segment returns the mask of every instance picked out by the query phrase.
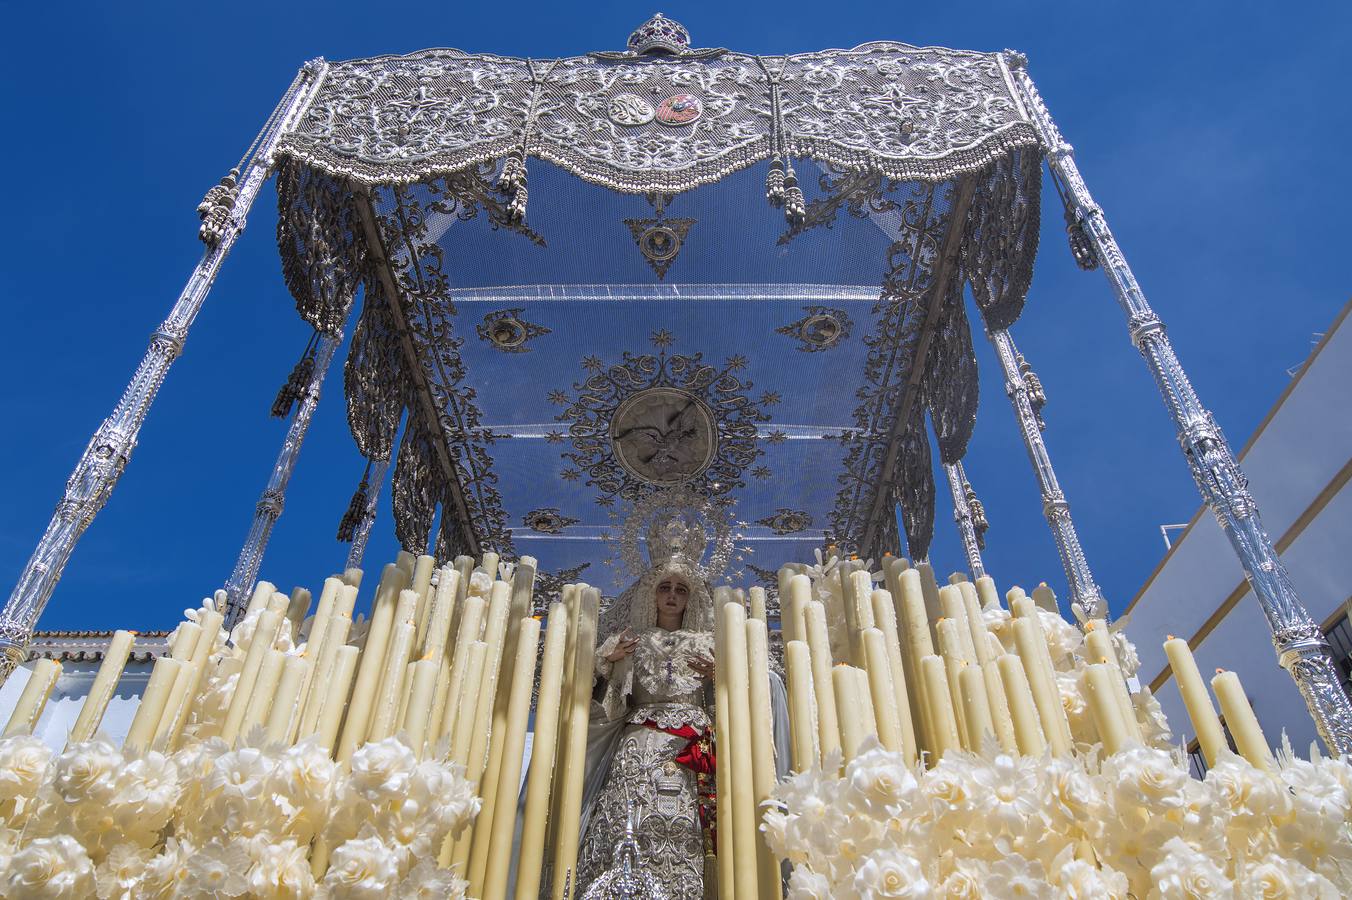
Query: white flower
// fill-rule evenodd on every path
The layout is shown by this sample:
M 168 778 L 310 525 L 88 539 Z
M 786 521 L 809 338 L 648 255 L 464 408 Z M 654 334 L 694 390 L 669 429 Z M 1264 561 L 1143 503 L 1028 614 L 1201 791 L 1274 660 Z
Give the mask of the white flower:
M 1017 854 L 1007 854 L 991 866 L 985 888 L 985 895 L 993 900 L 1025 900 L 1030 897 L 1036 900 L 1050 900 L 1054 893 L 1050 884 L 1046 881 L 1044 868 L 1040 862 L 1029 860 Z
M 70 898 L 80 900 L 95 895 L 96 887 L 93 865 L 81 844 L 68 835 L 61 834 L 52 837 L 35 839 L 10 859 L 7 872 L 5 896 L 12 898 Z
M 229 842 L 224 844 L 214 841 L 197 850 L 187 859 L 187 877 L 183 885 L 185 892 L 194 897 L 226 898 L 240 896 L 248 890 L 246 875 L 251 865 L 249 855 L 242 845 L 226 836 L 222 836 Z
M 862 898 L 912 898 L 916 900 L 933 896 L 933 887 L 927 879 L 919 862 L 905 853 L 895 850 L 879 850 L 869 855 L 858 865 L 852 885 Z
M 1113 649 L 1120 669 L 1126 678 L 1130 678 L 1136 674 L 1140 665 L 1140 659 L 1134 644 L 1126 637 L 1124 620 L 1119 620 L 1111 625 L 1109 632 Z
M 1280 768 L 1281 779 L 1289 789 L 1296 805 L 1303 811 L 1332 823 L 1342 822 L 1348 817 L 1349 807 L 1348 795 L 1339 780 L 1335 778 L 1330 770 L 1307 761 L 1296 759 L 1286 759 Z
M 315 895 L 317 887 L 308 858 L 308 847 L 298 845 L 293 839 L 280 842 L 265 844 L 256 853 L 254 863 L 248 874 L 247 886 L 251 897 L 261 900 L 307 900 Z
M 470 596 L 482 597 L 487 598 L 491 590 L 493 580 L 493 576 L 481 569 L 476 569 L 471 575 L 468 587 L 468 592 Z
M 1179 838 L 1173 838 L 1164 845 L 1162 859 L 1150 869 L 1150 876 L 1161 900 L 1220 900 L 1234 896 L 1233 884 L 1212 858 L 1199 852 Z
M 1216 763 L 1206 771 L 1205 781 L 1221 804 L 1229 809 L 1233 815 L 1241 817 L 1241 824 L 1249 825 L 1258 824 L 1256 819 L 1281 818 L 1289 814 L 1291 807 L 1291 795 L 1279 779 L 1267 770 L 1257 768 L 1241 757 L 1227 750 L 1222 750 Z
M 917 782 L 913 774 L 907 769 L 903 755 L 886 750 L 871 736 L 860 749 L 860 753 L 847 764 L 845 772 L 846 802 L 860 810 L 881 818 L 897 816 L 905 806 L 909 805 L 916 793 Z
M 973 776 L 977 794 L 984 802 L 988 825 L 996 823 L 1008 833 L 1018 835 L 1030 828 L 1036 828 L 1042 824 L 1038 771 L 1040 760 L 1032 757 L 1016 757 L 999 753 L 990 763 L 974 767 Z
M 154 855 L 153 851 L 129 842 L 114 847 L 96 869 L 96 876 L 98 895 L 102 899 L 131 900 L 140 896 L 139 887 L 148 863 Z
M 399 900 L 463 900 L 469 885 L 451 870 L 437 867 L 432 859 L 422 859 L 400 883 L 397 896 Z
M 128 831 L 141 836 L 143 843 L 150 844 L 161 829 L 167 824 L 174 812 L 180 789 L 176 764 L 161 753 L 149 752 L 125 765 L 118 775 L 116 801 L 119 810 L 118 819 Z
M 351 760 L 350 782 L 355 790 L 366 800 L 373 803 L 379 803 L 404 793 L 409 779 L 417 764 L 417 760 L 411 749 L 395 736 L 376 742 L 368 742 L 354 753 Z
M 186 843 L 172 837 L 167 839 L 161 852 L 146 863 L 141 880 L 139 896 L 150 898 L 170 898 L 187 892 L 180 891 L 180 887 L 186 884 L 189 876 L 187 861 L 192 854 L 192 847 Z
M 938 895 L 949 900 L 985 900 L 985 885 L 989 877 L 987 861 L 978 859 L 956 859 L 953 870 L 943 879 L 938 888 Z
M 789 880 L 789 890 L 786 900 L 833 900 L 835 893 L 830 882 L 824 875 L 815 872 L 805 865 L 794 867 Z
M 1274 855 L 1270 855 L 1264 859 L 1248 866 L 1237 878 L 1236 886 L 1240 896 L 1248 900 L 1278 900 L 1283 897 L 1292 900 L 1335 900 L 1342 895 L 1332 882 L 1295 861 Z
M 116 789 L 116 774 L 123 764 L 122 754 L 106 739 L 97 739 L 73 745 L 55 759 L 53 763 L 53 784 L 58 793 L 67 802 L 75 803 L 89 801 L 97 802 L 110 799 Z
M 1058 867 L 1054 867 L 1056 882 L 1066 900 L 1126 900 L 1129 893 L 1129 882 L 1125 875 L 1110 868 L 1103 868 L 1081 860 L 1072 859 Z
M 1131 696 L 1136 717 L 1141 726 L 1144 740 L 1147 746 L 1164 749 L 1172 743 L 1173 736 L 1162 708 L 1148 686 L 1142 685 L 1137 693 Z
M 346 841 L 334 851 L 324 882 L 334 900 L 345 900 L 349 898 L 384 898 L 394 891 L 399 875 L 396 861 L 392 853 L 377 837 Z
M 41 740 L 30 735 L 20 735 L 0 741 L 0 802 L 18 799 L 27 799 L 35 796 L 44 779 L 52 753 Z
M 1103 770 L 1111 785 L 1118 805 L 1149 811 L 1161 811 L 1182 806 L 1184 802 L 1183 790 L 1190 777 L 1175 757 L 1166 752 L 1137 745 L 1130 745 L 1125 749 L 1104 760 Z

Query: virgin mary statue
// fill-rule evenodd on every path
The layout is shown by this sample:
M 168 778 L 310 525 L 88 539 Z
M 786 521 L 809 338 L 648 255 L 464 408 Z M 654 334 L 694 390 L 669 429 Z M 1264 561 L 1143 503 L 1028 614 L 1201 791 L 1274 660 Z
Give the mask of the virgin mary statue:
M 714 601 L 698 564 L 706 539 L 698 522 L 678 514 L 665 517 L 648 530 L 649 569 L 604 612 L 600 622 L 596 658 L 599 704 L 594 703 L 590 726 L 576 897 L 585 897 L 594 882 L 601 888 L 615 848 L 632 829 L 645 867 L 675 900 L 702 900 L 707 870 L 711 873 L 716 845 L 713 802 L 714 771 L 712 690 Z M 786 710 L 782 680 L 770 674 L 777 749 L 787 745 Z

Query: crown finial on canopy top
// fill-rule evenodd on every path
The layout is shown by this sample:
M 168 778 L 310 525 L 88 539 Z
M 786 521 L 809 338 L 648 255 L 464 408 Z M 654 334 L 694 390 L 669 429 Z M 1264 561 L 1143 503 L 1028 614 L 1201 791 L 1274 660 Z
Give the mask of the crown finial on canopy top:
M 682 54 L 690 50 L 690 35 L 686 28 L 676 21 L 667 18 L 659 11 L 634 31 L 629 37 L 627 44 L 629 50 L 638 54 Z

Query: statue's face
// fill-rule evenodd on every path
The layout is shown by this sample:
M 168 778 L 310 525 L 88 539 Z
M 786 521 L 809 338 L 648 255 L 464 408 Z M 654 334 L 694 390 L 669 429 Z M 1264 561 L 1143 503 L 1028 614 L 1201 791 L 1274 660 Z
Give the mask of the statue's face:
M 659 615 L 668 618 L 677 618 L 683 615 L 689 600 L 691 589 L 688 583 L 682 578 L 675 575 L 664 577 L 658 584 L 655 591 L 655 602 Z

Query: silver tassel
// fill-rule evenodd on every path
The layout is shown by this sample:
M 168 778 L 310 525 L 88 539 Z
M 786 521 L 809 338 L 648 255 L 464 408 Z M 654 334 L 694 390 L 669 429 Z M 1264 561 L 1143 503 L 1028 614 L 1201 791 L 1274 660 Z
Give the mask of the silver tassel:
M 518 153 L 514 152 L 507 156 L 504 161 L 503 168 L 496 182 L 495 189 L 504 194 L 512 192 L 524 178 L 524 161 Z
M 199 239 L 209 247 L 215 248 L 223 238 L 238 196 L 237 181 L 239 174 L 238 169 L 233 169 L 219 183 L 208 191 L 196 209 L 202 221 L 199 231 Z
M 766 181 L 766 196 L 769 203 L 776 208 L 781 208 L 785 201 L 785 174 L 782 160 L 777 155 L 773 160 Z
M 806 219 L 806 209 L 805 198 L 796 178 L 796 174 L 791 165 L 787 169 L 784 181 L 784 202 L 783 206 L 786 220 L 790 228 L 796 229 L 802 227 Z

